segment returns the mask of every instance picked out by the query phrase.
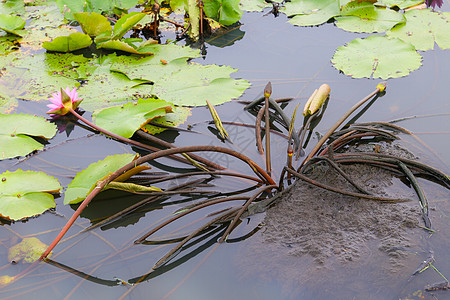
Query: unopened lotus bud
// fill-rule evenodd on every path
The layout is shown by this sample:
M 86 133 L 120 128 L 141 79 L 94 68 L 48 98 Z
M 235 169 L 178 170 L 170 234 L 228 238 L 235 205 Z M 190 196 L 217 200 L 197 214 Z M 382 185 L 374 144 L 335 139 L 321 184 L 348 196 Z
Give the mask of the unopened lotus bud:
M 272 89 L 271 82 L 267 82 L 269 83 L 265 86 L 264 92 L 264 96 L 265 98 L 269 98 L 270 97 L 272 93 Z
M 306 104 L 305 106 L 304 113 L 303 113 L 305 117 L 307 114 L 313 114 L 320 109 L 325 101 L 328 97 L 329 95 L 331 90 L 328 84 L 322 84 L 319 88 L 319 89 L 315 91 L 308 101 L 307 104 L 310 102 L 309 106 L 306 109 Z

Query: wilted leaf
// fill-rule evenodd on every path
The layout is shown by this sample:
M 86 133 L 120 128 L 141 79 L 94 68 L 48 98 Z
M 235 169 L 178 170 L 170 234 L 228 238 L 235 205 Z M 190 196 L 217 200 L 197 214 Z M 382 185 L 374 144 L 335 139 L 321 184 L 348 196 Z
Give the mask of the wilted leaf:
M 293 0 L 289 2 L 286 2 L 280 10 L 282 12 L 289 16 L 293 16 L 289 21 L 289 23 L 300 26 L 308 26 L 319 25 L 326 22 L 331 18 L 340 14 L 339 1 L 333 0 Z
M 403 15 L 393 10 L 386 8 L 374 6 L 372 2 L 351 2 L 341 10 L 341 16 L 335 18 L 336 20 L 336 26 L 344 30 L 355 32 L 365 32 L 369 33 L 374 32 L 384 32 L 390 29 L 397 24 L 406 20 Z
M 355 78 L 369 77 L 373 76 L 374 78 L 379 77 L 383 79 L 400 77 L 408 75 L 410 72 L 419 68 L 421 64 L 421 55 L 417 53 L 412 45 L 395 38 L 390 39 L 385 36 L 372 35 L 364 39 L 355 39 L 346 45 L 338 48 L 333 57 L 332 62 L 336 68 L 342 71 L 346 74 Z
M 35 237 L 30 238 L 25 238 L 19 243 L 9 249 L 8 254 L 8 261 L 16 263 L 23 260 L 24 263 L 33 263 L 38 260 L 43 253 L 44 253 L 48 246 Z
M 26 23 L 21 17 L 13 15 L 0 14 L 0 29 L 1 29 L 9 33 L 11 33 L 15 35 L 21 36 L 23 35 L 17 31 L 23 29 Z
M 415 46 L 416 49 L 424 51 L 434 48 L 434 42 L 442 49 L 450 49 L 450 12 L 435 12 L 429 9 L 425 9 L 423 10 L 410 10 L 405 13 L 406 23 L 400 24 L 391 29 L 387 34 L 392 37 L 396 37 Z
M 57 179 L 42 172 L 28 171 L 19 170 L 14 172 L 6 171 L 0 175 L 0 216 L 7 219 L 16 221 L 41 214 L 47 210 L 56 206 L 53 196 L 48 193 L 58 193 L 62 188 Z
M 110 107 L 99 111 L 95 111 L 93 115 L 93 119 L 96 125 L 121 136 L 129 138 L 134 134 L 134 132 L 155 118 L 163 116 L 172 111 L 172 105 L 171 105 L 165 101 L 157 99 L 139 99 L 137 103 L 128 103 L 121 106 Z
M 113 189 L 120 190 L 133 193 L 152 192 L 159 192 L 163 191 L 159 188 L 155 187 L 149 187 L 132 183 L 116 182 L 115 181 L 108 183 L 108 185 L 103 189 Z
M 46 121 L 45 118 L 22 114 L 0 114 L 0 160 L 19 156 L 23 156 L 28 154 L 35 150 L 41 150 L 44 146 L 30 136 L 35 136 L 50 139 L 56 134 L 56 125 Z
M 91 164 L 85 169 L 77 174 L 70 184 L 69 184 L 65 193 L 64 204 L 75 204 L 80 202 L 85 199 L 91 189 L 95 187 L 97 181 L 112 173 L 132 161 L 136 155 L 133 154 L 123 154 L 119 155 L 108 156 L 103 160 Z
M 84 48 L 88 47 L 92 44 L 92 40 L 89 35 L 77 32 L 78 33 L 73 33 L 68 36 L 61 36 L 56 38 L 51 42 L 43 42 L 43 48 L 49 51 L 62 52 L 70 52 L 78 50 Z

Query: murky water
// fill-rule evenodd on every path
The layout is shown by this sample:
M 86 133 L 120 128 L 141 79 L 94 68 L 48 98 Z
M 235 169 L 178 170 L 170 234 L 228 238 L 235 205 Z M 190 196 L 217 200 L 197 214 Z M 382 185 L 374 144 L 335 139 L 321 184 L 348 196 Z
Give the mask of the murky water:
M 351 262 L 333 270 L 327 270 L 336 277 L 328 283 L 301 278 L 289 282 L 282 266 L 295 266 L 317 276 L 323 272 L 308 255 L 299 257 L 274 255 L 279 266 L 270 265 L 271 257 L 250 258 L 256 269 L 244 263 L 250 245 L 261 237 L 260 231 L 245 240 L 213 247 L 221 232 L 217 232 L 190 246 L 154 276 L 135 286 L 125 299 L 266 299 L 369 299 L 373 289 L 362 289 L 349 283 L 382 281 L 391 270 L 361 261 Z M 332 94 L 326 114 L 316 130 L 322 133 L 355 103 L 374 90 L 379 80 L 349 78 L 332 67 L 330 60 L 336 48 L 361 35 L 345 32 L 329 24 L 317 27 L 300 28 L 287 24 L 284 16 L 275 18 L 258 13 L 248 13 L 243 16 L 239 30 L 232 31 L 226 36 L 232 45 L 221 47 L 206 44 L 206 56 L 197 62 L 209 64 L 229 65 L 239 69 L 233 76 L 250 80 L 253 86 L 243 95 L 242 100 L 252 100 L 260 96 L 266 83 L 272 81 L 274 98 L 297 97 L 286 109 L 289 116 L 299 100 L 301 108 L 309 96 L 322 82 L 331 85 Z M 25 299 L 31 297 L 58 299 L 117 299 L 129 290 L 129 286 L 109 286 L 115 277 L 132 282 L 149 271 L 154 263 L 170 249 L 172 245 L 132 245 L 133 241 L 158 221 L 183 205 L 184 197 L 173 198 L 181 203 L 170 206 L 149 205 L 118 222 L 66 241 L 55 249 L 53 260 L 93 276 L 91 281 L 51 265 L 43 265 L 27 277 L 0 292 L 1 299 Z M 411 151 L 424 161 L 450 174 L 450 97 L 447 89 L 450 78 L 450 51 L 437 49 L 423 53 L 423 66 L 408 77 L 388 80 L 387 94 L 376 101 L 359 121 L 384 121 L 413 116 L 418 117 L 397 123 L 416 134 L 433 149 L 433 153 L 409 139 Z M 102 136 L 88 136 L 89 132 L 76 126 L 67 141 L 64 133 L 56 136 L 51 142 L 49 149 L 25 161 L 9 160 L 0 162 L 0 171 L 22 169 L 41 170 L 57 177 L 65 187 L 77 172 L 108 155 L 130 152 L 130 147 L 110 140 Z M 23 265 L 7 266 L 7 249 L 18 241 L 18 236 L 37 235 L 44 243 L 50 243 L 73 212 L 73 208 L 63 205 L 61 197 L 57 202 L 57 215 L 48 213 L 23 223 L 4 225 L 0 235 L 0 256 L 3 260 L 2 274 L 14 275 L 25 269 Z M 448 192 L 435 185 L 427 185 L 426 190 L 434 196 L 429 198 L 432 220 L 439 226 L 431 241 L 436 261 L 435 265 L 445 276 L 450 277 L 449 253 L 448 249 L 450 208 Z M 109 194 L 113 200 L 99 199 L 92 204 L 66 236 L 71 236 L 92 221 L 108 215 L 142 199 L 125 195 Z M 427 284 L 442 280 L 436 272 L 429 270 L 411 279 L 409 272 L 391 276 L 397 288 L 391 295 L 391 299 L 420 297 L 413 294 Z M 176 145 L 208 144 L 224 145 L 212 135 L 203 121 L 210 118 L 206 108 L 195 109 L 188 123 L 205 135 L 183 134 L 170 136 Z M 226 126 L 234 143 L 228 146 L 248 155 L 258 163 L 263 162 L 255 150 L 253 130 Z M 254 124 L 254 117 L 243 111 L 240 103 L 229 103 L 216 108 L 222 120 Z M 285 162 L 286 143 L 282 138 L 273 137 L 274 169 L 276 175 Z M 264 215 L 256 215 L 240 226 L 230 237 L 231 241 L 250 232 L 263 220 Z M 44 115 L 46 108 L 43 103 L 21 103 L 18 111 Z M 218 190 L 239 190 L 246 185 L 236 180 L 225 179 L 218 182 Z M 247 171 L 242 165 L 223 157 L 214 157 L 226 166 Z M 176 224 L 186 224 L 208 214 L 207 209 Z M 382 259 L 376 245 L 368 243 L 367 247 L 373 254 L 369 259 Z M 414 270 L 423 257 L 417 254 L 407 267 L 408 271 Z M 161 164 L 169 164 L 179 168 L 186 167 L 169 160 L 160 160 Z M 195 224 L 181 230 L 181 235 L 194 228 Z M 164 235 L 177 227 L 173 227 L 159 235 Z M 436 293 L 438 298 L 449 295 Z M 447 3 L 443 10 L 450 10 Z

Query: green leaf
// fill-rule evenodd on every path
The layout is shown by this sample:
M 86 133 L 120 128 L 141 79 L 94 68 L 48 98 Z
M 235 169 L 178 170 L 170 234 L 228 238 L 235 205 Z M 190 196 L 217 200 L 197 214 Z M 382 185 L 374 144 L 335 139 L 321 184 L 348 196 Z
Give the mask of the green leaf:
M 334 67 L 342 71 L 346 74 L 355 78 L 369 77 L 373 76 L 374 78 L 379 77 L 383 79 L 400 77 L 408 75 L 412 71 L 418 69 L 421 65 L 421 55 L 417 53 L 412 45 L 395 38 L 391 39 L 385 36 L 372 35 L 364 39 L 355 39 L 346 45 L 338 48 L 335 53 L 332 60 Z
M 0 151 L 0 160 L 3 159 L 26 155 L 35 150 L 41 150 L 44 146 L 30 136 L 34 136 L 49 139 L 53 137 L 56 133 L 56 125 L 46 121 L 45 118 L 22 114 L 0 114 L 0 145 L 2 145 Z
M 57 179 L 42 172 L 28 171 L 19 170 L 14 172 L 6 171 L 0 175 L 0 216 L 7 219 L 16 221 L 41 214 L 47 210 L 56 206 L 53 196 L 48 193 L 58 193 L 62 188 Z
M 23 260 L 24 263 L 33 263 L 38 260 L 48 247 L 48 246 L 35 237 L 30 238 L 25 238 L 19 243 L 9 249 L 8 254 L 8 261 L 16 263 Z
M 220 23 L 224 25 L 230 25 L 240 20 L 241 16 L 242 16 L 242 12 L 239 6 L 239 0 L 210 0 L 208 1 L 204 1 L 204 11 L 207 17 L 212 18 L 216 20 Z
M 107 183 L 109 184 L 103 189 L 113 189 L 120 190 L 133 193 L 152 192 L 159 192 L 163 191 L 159 188 L 155 187 L 149 187 L 132 183 L 116 182 L 112 181 L 114 182 Z
M 88 0 L 90 1 L 82 0 L 56 0 L 61 12 L 64 12 L 66 18 L 70 20 L 74 20 L 73 13 L 84 12 L 95 12 L 99 13 L 104 12 L 111 12 L 114 8 L 118 8 L 127 10 L 135 6 L 140 0 L 112 0 L 108 1 L 102 0 Z
M 395 25 L 406 20 L 405 19 L 402 14 L 398 13 L 393 10 L 384 8 L 376 7 L 370 2 L 351 2 L 341 10 L 341 16 L 335 18 L 336 20 L 336 26 L 346 31 L 359 32 L 365 32 L 369 33 L 374 32 L 384 32 L 390 29 Z
M 15 14 L 23 13 L 24 11 L 24 1 L 22 0 L 9 0 L 7 1 L 0 1 L 0 11 L 4 14 L 8 14 L 17 13 Z
M 139 99 L 137 103 L 128 103 L 121 106 L 110 107 L 99 111 L 95 111 L 93 115 L 93 119 L 96 125 L 107 130 L 124 137 L 129 138 L 141 127 L 155 118 L 163 116 L 172 111 L 172 105 L 171 105 L 165 101 L 157 99 Z
M 15 35 L 22 36 L 22 34 L 17 31 L 23 29 L 26 23 L 21 17 L 12 15 L 0 14 L 0 29 L 1 29 L 9 33 L 11 33 Z
M 181 124 L 184 123 L 191 114 L 191 109 L 187 107 L 179 107 L 175 106 L 173 112 L 165 115 L 164 117 L 160 117 L 153 120 L 152 119 L 152 123 L 154 123 L 174 127 L 176 127 Z M 156 126 L 147 124 L 141 128 L 146 132 L 153 135 L 162 132 L 166 130 L 166 128 Z
M 289 2 L 286 2 L 280 10 L 282 12 L 289 16 L 293 16 L 289 21 L 290 24 L 301 26 L 308 26 L 319 25 L 326 22 L 330 19 L 340 14 L 339 1 L 333 0 L 293 0 Z
M 119 39 L 121 38 L 137 23 L 147 14 L 143 13 L 133 12 L 128 14 L 121 17 L 116 23 L 113 30 L 112 35 L 112 39 Z
M 392 8 L 393 7 L 397 7 L 401 9 L 403 9 L 411 7 L 419 4 L 425 2 L 422 0 L 379 0 L 381 1 L 377 1 L 376 4 L 378 6 L 384 6 Z
M 75 18 L 79 23 L 84 33 L 85 33 L 92 37 L 95 37 L 102 33 L 107 33 L 111 34 L 112 30 L 111 24 L 109 22 L 107 18 L 100 14 L 93 12 L 91 13 L 75 13 L 73 14 Z
M 123 154 L 119 155 L 107 156 L 105 159 L 91 164 L 85 169 L 76 175 L 70 184 L 69 184 L 65 193 L 64 204 L 75 204 L 84 200 L 88 194 L 89 191 L 94 188 L 98 180 L 100 180 L 110 174 L 132 161 L 136 155 L 133 154 Z
M 435 42 L 441 49 L 450 49 L 450 12 L 435 12 L 429 9 L 425 9 L 423 10 L 410 10 L 405 13 L 406 23 L 400 24 L 395 27 L 386 34 L 391 37 L 397 37 L 408 43 L 411 43 L 418 50 L 427 51 L 425 50 L 434 49 Z
M 92 40 L 89 35 L 77 32 L 78 33 L 73 33 L 68 36 L 63 36 L 55 38 L 52 42 L 43 42 L 43 48 L 49 51 L 62 52 L 70 52 L 84 48 L 88 47 L 92 44 Z

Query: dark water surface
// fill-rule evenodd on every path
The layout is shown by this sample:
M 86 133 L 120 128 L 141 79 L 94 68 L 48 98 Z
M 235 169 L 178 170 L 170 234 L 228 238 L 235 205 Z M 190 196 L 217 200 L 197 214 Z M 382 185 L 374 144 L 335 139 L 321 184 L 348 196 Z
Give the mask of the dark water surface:
M 240 99 L 251 100 L 260 97 L 267 82 L 272 81 L 274 98 L 295 97 L 295 101 L 286 107 L 289 116 L 299 101 L 301 109 L 310 94 L 324 82 L 331 86 L 331 97 L 325 116 L 316 130 L 323 133 L 354 104 L 375 89 L 378 79 L 353 79 L 340 73 L 329 63 L 335 49 L 357 37 L 367 36 L 342 31 L 331 24 L 315 27 L 295 27 L 287 23 L 284 16 L 275 18 L 258 13 L 245 13 L 241 21 L 242 26 L 223 37 L 229 40 L 230 46 L 220 47 L 206 44 L 206 57 L 195 61 L 206 64 L 230 65 L 240 70 L 232 76 L 249 80 L 253 84 Z M 269 266 L 263 273 L 245 263 L 248 244 L 259 237 L 260 232 L 243 241 L 213 246 L 220 233 L 215 233 L 182 252 L 155 276 L 134 287 L 124 299 L 257 299 L 350 299 L 372 299 L 373 290 L 358 287 L 358 282 L 370 283 L 382 280 L 388 275 L 382 267 L 378 269 L 361 262 L 348 263 L 338 272 L 334 281 L 314 285 L 314 279 L 307 280 L 307 287 L 287 285 L 281 269 L 269 270 L 271 257 L 252 258 L 255 263 Z M 115 286 L 114 277 L 129 281 L 147 273 L 155 262 L 171 249 L 172 245 L 133 245 L 133 241 L 160 220 L 184 205 L 180 203 L 172 206 L 149 206 L 120 221 L 66 241 L 54 249 L 53 260 L 97 278 L 89 281 L 54 266 L 44 264 L 27 277 L 0 291 L 0 299 L 117 299 L 129 290 L 130 286 Z M 397 124 L 417 134 L 435 153 L 429 151 L 413 140 L 407 139 L 406 147 L 424 162 L 450 174 L 450 98 L 448 90 L 450 79 L 450 50 L 438 49 L 422 53 L 423 66 L 406 77 L 388 80 L 387 94 L 375 102 L 358 121 L 386 121 L 407 117 L 418 116 Z M 68 185 L 77 172 L 108 155 L 132 152 L 132 148 L 97 135 L 91 136 L 84 128 L 76 127 L 67 140 L 65 133 L 58 134 L 51 142 L 47 150 L 24 161 L 10 160 L 0 162 L 0 171 L 21 169 L 41 170 L 58 178 L 64 187 Z M 0 275 L 15 275 L 27 267 L 21 264 L 8 266 L 7 249 L 19 241 L 18 237 L 35 235 L 43 242 L 49 244 L 74 211 L 70 206 L 64 206 L 62 197 L 57 200 L 57 215 L 46 213 L 38 218 L 3 226 L 0 235 L 0 256 L 3 261 Z M 421 235 L 434 251 L 435 265 L 445 276 L 450 277 L 449 226 L 450 211 L 449 193 L 436 185 L 426 185 L 426 191 L 438 196 L 429 199 L 431 219 L 437 231 L 430 237 L 426 234 Z M 208 129 L 209 113 L 205 107 L 194 110 L 187 123 L 204 135 L 186 133 L 165 135 L 179 146 L 200 144 L 223 145 Z M 92 203 L 76 224 L 89 227 L 91 221 L 109 215 L 143 198 L 114 193 L 110 193 Z M 435 271 L 428 270 L 412 279 L 409 273 L 395 276 L 397 290 L 379 294 L 388 299 L 418 299 L 419 294 L 412 295 L 426 284 L 443 280 Z M 256 151 L 253 130 L 226 126 L 234 144 L 226 145 L 247 155 L 262 165 L 262 160 Z M 216 107 L 222 120 L 254 124 L 254 117 L 241 109 L 243 105 L 235 102 Z M 285 163 L 286 141 L 275 135 L 272 139 L 272 151 L 276 176 Z M 231 241 L 252 231 L 265 216 L 257 215 L 246 221 L 230 236 Z M 300 258 L 287 256 L 283 260 L 283 264 L 314 270 L 317 266 L 306 256 Z M 246 187 L 246 183 L 231 179 L 220 179 L 214 189 L 223 191 L 238 190 Z M 44 116 L 46 109 L 44 103 L 27 103 L 20 103 L 18 111 Z M 224 156 L 209 156 L 230 168 L 249 172 L 246 168 Z M 206 209 L 177 223 L 180 227 L 208 214 Z M 165 159 L 158 162 L 184 169 L 184 165 Z M 181 229 L 177 234 L 182 235 L 195 228 L 196 224 Z M 410 262 L 409 270 L 414 270 L 422 257 L 418 256 L 416 260 Z M 73 226 L 67 237 L 81 230 L 81 226 Z M 376 246 L 367 245 L 375 250 L 371 259 L 377 260 Z M 443 299 L 450 294 L 436 293 L 437 299 Z M 169 233 L 177 227 L 173 226 L 170 230 L 162 231 L 158 236 Z M 184 197 L 173 197 L 172 202 L 183 201 Z M 314 136 L 309 145 L 314 145 L 317 140 Z M 297 129 L 303 121 L 298 116 Z M 449 11 L 449 5 L 445 3 L 443 10 Z

